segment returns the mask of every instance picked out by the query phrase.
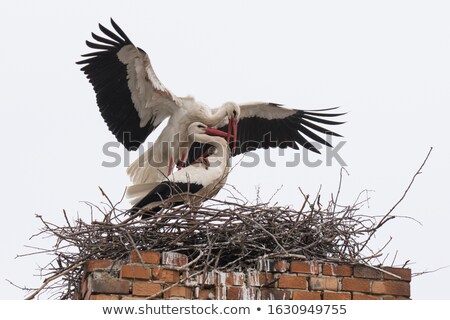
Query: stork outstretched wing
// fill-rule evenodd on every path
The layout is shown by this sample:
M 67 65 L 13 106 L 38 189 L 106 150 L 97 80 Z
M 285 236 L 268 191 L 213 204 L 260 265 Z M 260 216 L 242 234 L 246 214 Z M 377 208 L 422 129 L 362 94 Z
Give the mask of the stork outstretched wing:
M 236 149 L 233 155 L 236 155 L 260 148 L 288 148 L 299 149 L 300 146 L 316 153 L 320 153 L 318 149 L 312 144 L 315 142 L 332 148 L 332 144 L 325 139 L 326 135 L 336 136 L 340 137 L 340 135 L 320 125 L 338 125 L 343 123 L 331 119 L 346 114 L 342 113 L 328 112 L 338 109 L 333 108 L 314 110 L 303 110 L 289 109 L 284 107 L 279 104 L 259 102 L 255 103 L 240 104 L 241 113 L 237 131 L 236 146 L 234 146 L 234 142 L 230 140 L 230 150 Z M 218 125 L 218 130 L 226 130 L 226 124 Z
M 173 114 L 181 104 L 181 100 L 167 89 L 158 79 L 151 65 L 148 55 L 142 49 L 135 47 L 128 37 L 112 18 L 111 22 L 114 32 L 99 24 L 100 29 L 104 35 L 100 36 L 92 33 L 92 37 L 97 43 L 86 41 L 87 46 L 97 51 L 82 55 L 85 59 L 76 63 L 84 65 L 81 69 L 92 84 L 96 95 L 98 107 L 109 129 L 122 144 L 129 150 L 135 150 L 142 144 L 150 133 L 166 118 Z
M 231 138 L 229 146 L 233 156 L 261 148 L 265 149 L 270 148 L 288 148 L 299 149 L 303 147 L 315 153 L 321 153 L 314 145 L 314 143 L 330 147 L 332 147 L 331 143 L 325 137 L 329 135 L 341 137 L 342 136 L 321 125 L 328 125 L 332 126 L 344 123 L 340 122 L 331 119 L 344 115 L 345 113 L 328 112 L 338 108 L 332 108 L 313 110 L 304 110 L 290 109 L 283 107 L 279 104 L 271 103 L 257 102 L 255 103 L 240 104 L 240 119 L 237 126 L 236 146 Z M 201 156 L 210 146 L 196 142 L 191 146 L 185 167 Z M 222 123 L 217 126 L 219 130 L 226 131 L 228 126 L 226 118 Z

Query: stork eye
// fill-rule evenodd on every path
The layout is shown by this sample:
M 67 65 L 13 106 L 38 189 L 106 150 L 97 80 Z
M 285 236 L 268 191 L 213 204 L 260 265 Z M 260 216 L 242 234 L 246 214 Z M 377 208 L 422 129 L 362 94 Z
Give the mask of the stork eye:
M 200 124 L 196 126 L 199 128 L 206 128 L 206 126 L 202 125 L 201 126 Z
M 233 115 L 235 118 L 237 114 L 236 110 L 233 110 Z

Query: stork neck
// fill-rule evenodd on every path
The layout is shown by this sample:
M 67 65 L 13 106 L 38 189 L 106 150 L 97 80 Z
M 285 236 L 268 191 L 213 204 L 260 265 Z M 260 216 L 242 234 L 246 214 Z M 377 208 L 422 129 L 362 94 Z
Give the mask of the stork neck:
M 224 138 L 215 136 L 207 136 L 209 137 L 208 142 L 210 144 L 217 148 L 222 148 L 226 149 L 228 147 L 226 142 Z
M 227 117 L 227 111 L 225 107 L 221 107 L 210 117 L 210 126 L 215 126 L 217 125 Z
M 218 150 L 217 155 L 226 159 L 228 158 L 230 153 L 228 145 L 225 139 L 221 137 L 216 136 L 202 135 L 203 136 L 197 138 L 196 141 L 201 143 L 206 144 L 206 143 L 211 145 Z

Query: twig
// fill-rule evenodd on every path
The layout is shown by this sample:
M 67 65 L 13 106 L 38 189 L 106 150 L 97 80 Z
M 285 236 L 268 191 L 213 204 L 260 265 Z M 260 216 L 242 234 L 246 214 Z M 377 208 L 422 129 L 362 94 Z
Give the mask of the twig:
M 431 146 L 423 162 L 416 173 L 415 173 L 408 186 L 401 197 L 395 204 L 388 212 L 385 216 L 386 217 L 382 219 L 381 222 L 391 214 L 395 209 L 403 200 L 409 191 L 415 180 L 418 175 L 422 173 L 422 170 L 428 160 L 429 157 L 433 149 Z
M 413 176 L 408 186 L 401 197 L 389 211 L 383 217 L 379 222 L 377 226 L 367 239 L 364 244 L 363 249 L 371 239 L 377 229 L 381 227 L 387 222 L 395 217 L 390 215 L 403 200 L 406 196 L 414 182 L 416 177 L 420 174 L 428 159 L 433 149 L 431 146 L 424 160 L 421 165 L 417 171 Z
M 430 273 L 433 273 L 441 270 L 450 267 L 450 265 L 445 266 L 441 267 L 440 267 L 436 269 L 423 271 L 421 272 L 413 273 L 412 276 L 413 277 L 419 276 Z
M 27 297 L 26 296 L 25 300 L 31 300 L 35 298 L 35 296 L 48 286 L 48 284 L 75 269 L 79 267 L 85 263 L 85 261 L 82 261 L 68 268 L 63 271 L 53 275 L 45 279 L 44 280 L 40 287 L 35 290 L 34 291 L 34 292 Z

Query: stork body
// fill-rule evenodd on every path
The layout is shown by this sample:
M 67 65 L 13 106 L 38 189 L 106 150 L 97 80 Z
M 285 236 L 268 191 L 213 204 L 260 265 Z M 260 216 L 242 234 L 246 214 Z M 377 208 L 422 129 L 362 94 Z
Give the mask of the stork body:
M 172 170 L 175 165 L 179 166 L 186 161 L 192 141 L 189 140 L 188 133 L 188 128 L 191 123 L 195 122 L 199 122 L 203 123 L 209 127 L 214 127 L 221 123 L 228 125 L 228 114 L 239 108 L 238 105 L 230 102 L 225 104 L 220 109 L 211 109 L 206 105 L 197 101 L 191 97 L 180 98 L 183 102 L 181 110 L 170 117 L 166 126 L 150 148 L 149 148 L 134 161 L 127 170 L 127 172 L 133 184 L 140 184 L 161 181 L 172 172 Z
M 175 172 L 160 182 L 158 182 L 131 185 L 127 191 L 127 196 L 132 198 L 131 202 L 134 206 L 130 211 L 131 215 L 143 210 L 143 217 L 159 212 L 162 202 L 169 202 L 175 205 L 185 203 L 196 205 L 209 198 L 214 197 L 225 184 L 229 172 L 230 162 L 230 150 L 228 146 L 228 142 L 223 138 L 218 136 L 212 136 L 209 134 L 221 134 L 217 131 L 211 132 L 211 129 L 200 123 L 196 122 L 191 125 L 188 130 L 190 143 L 194 141 L 208 145 L 212 149 L 208 158 L 208 165 L 201 161 L 192 164 Z M 226 136 L 225 131 L 221 136 Z

